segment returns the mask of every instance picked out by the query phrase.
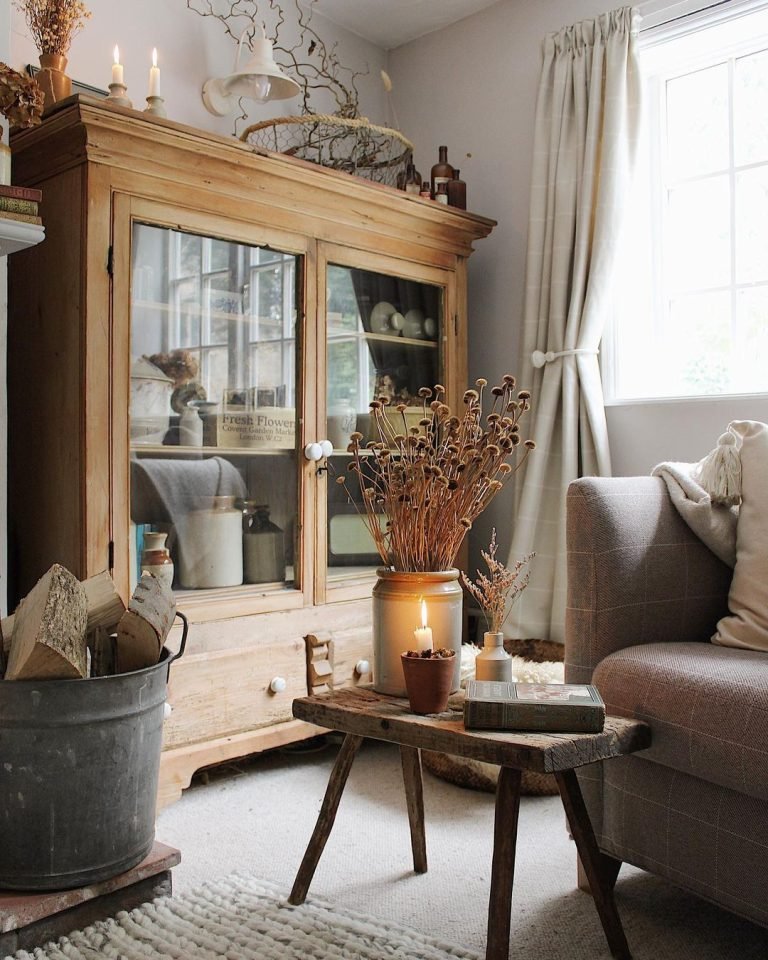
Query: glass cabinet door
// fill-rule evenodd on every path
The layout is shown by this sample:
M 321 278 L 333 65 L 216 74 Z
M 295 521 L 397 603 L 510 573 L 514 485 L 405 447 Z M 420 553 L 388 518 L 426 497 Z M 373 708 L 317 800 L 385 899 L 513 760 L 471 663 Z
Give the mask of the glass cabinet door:
M 364 524 L 359 486 L 353 474 L 348 473 L 345 487 L 333 482 L 334 477 L 344 474 L 351 459 L 347 449 L 352 431 L 363 434 L 363 443 L 379 439 L 369 412 L 370 401 L 385 395 L 391 402 L 386 415 L 396 421 L 399 433 L 401 425 L 415 426 L 423 416 L 423 399 L 417 394 L 421 387 L 433 387 L 442 378 L 443 360 L 441 353 L 445 291 L 443 286 L 336 264 L 328 264 L 326 299 L 327 361 L 326 430 L 334 449 L 328 493 L 327 578 L 329 586 L 339 580 L 374 570 L 381 562 L 368 528 Z M 404 403 L 404 414 L 394 409 Z
M 300 551 L 296 548 L 298 491 L 297 464 L 297 296 L 301 259 L 291 254 L 134 221 L 132 231 L 130 327 L 131 331 L 130 407 L 130 570 L 132 583 L 149 562 L 162 560 L 163 540 L 170 553 L 172 588 L 190 597 L 209 590 L 254 591 L 256 585 L 289 588 L 297 584 Z

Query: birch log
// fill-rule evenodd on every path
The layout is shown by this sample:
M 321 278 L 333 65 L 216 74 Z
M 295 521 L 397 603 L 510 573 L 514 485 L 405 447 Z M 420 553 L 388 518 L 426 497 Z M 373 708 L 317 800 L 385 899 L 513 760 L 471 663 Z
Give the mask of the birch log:
M 125 612 L 125 605 L 117 590 L 109 573 L 104 571 L 82 582 L 86 594 L 88 613 L 87 625 L 86 629 L 89 633 L 97 627 L 111 629 L 115 627 Z
M 15 612 L 10 652 L 5 680 L 69 678 L 85 677 L 87 670 L 85 631 L 87 619 L 87 603 L 84 589 L 78 580 L 60 564 L 54 564 L 24 599 Z
M 151 666 L 158 662 L 165 639 L 173 623 L 175 615 L 175 600 L 169 587 L 162 581 L 151 575 L 144 575 L 138 583 L 127 609 L 117 625 L 117 671 L 122 673 Z

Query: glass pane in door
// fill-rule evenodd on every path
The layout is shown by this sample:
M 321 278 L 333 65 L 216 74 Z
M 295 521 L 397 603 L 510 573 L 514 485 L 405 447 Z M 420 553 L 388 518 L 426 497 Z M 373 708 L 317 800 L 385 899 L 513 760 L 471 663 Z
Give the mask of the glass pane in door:
M 296 338 L 298 257 L 277 251 L 135 222 L 132 245 L 131 324 L 130 446 L 131 575 L 136 578 L 150 565 L 156 574 L 166 574 L 177 592 L 191 595 L 211 590 L 238 591 L 295 586 L 299 553 L 295 543 L 298 494 L 296 447 Z
M 370 571 L 382 563 L 365 522 L 359 488 L 353 473 L 346 472 L 351 459 L 347 449 L 351 432 L 360 431 L 365 442 L 379 439 L 371 421 L 368 404 L 375 398 L 386 396 L 392 404 L 387 413 L 399 431 L 416 424 L 423 415 L 423 399 L 417 395 L 421 387 L 433 387 L 442 378 L 441 346 L 444 309 L 444 287 L 339 265 L 329 265 L 327 275 L 327 436 L 334 448 L 328 492 L 328 581 L 332 582 Z M 346 489 L 332 480 L 344 473 L 347 477 Z M 406 405 L 403 414 L 394 409 L 400 404 Z M 384 517 L 375 520 L 384 528 Z

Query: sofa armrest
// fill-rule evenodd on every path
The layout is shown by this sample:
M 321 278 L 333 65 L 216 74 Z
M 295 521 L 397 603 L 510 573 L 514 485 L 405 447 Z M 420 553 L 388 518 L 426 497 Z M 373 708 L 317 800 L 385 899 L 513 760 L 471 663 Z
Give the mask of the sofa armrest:
M 680 517 L 670 499 L 665 482 L 659 477 L 602 478 L 590 477 L 571 482 L 567 496 L 567 589 L 565 639 L 566 678 L 568 682 L 589 682 L 596 665 L 607 655 L 624 647 L 652 642 L 709 641 L 719 618 L 725 614 L 732 571 L 703 544 Z

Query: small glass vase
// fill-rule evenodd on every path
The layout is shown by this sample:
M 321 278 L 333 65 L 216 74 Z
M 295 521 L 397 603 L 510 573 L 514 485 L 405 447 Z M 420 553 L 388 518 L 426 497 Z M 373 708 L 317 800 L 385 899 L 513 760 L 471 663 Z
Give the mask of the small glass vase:
M 48 110 L 57 102 L 69 97 L 72 92 L 72 80 L 66 73 L 67 57 L 62 54 L 44 53 L 39 55 L 40 69 L 35 78 L 44 94 L 44 109 Z

